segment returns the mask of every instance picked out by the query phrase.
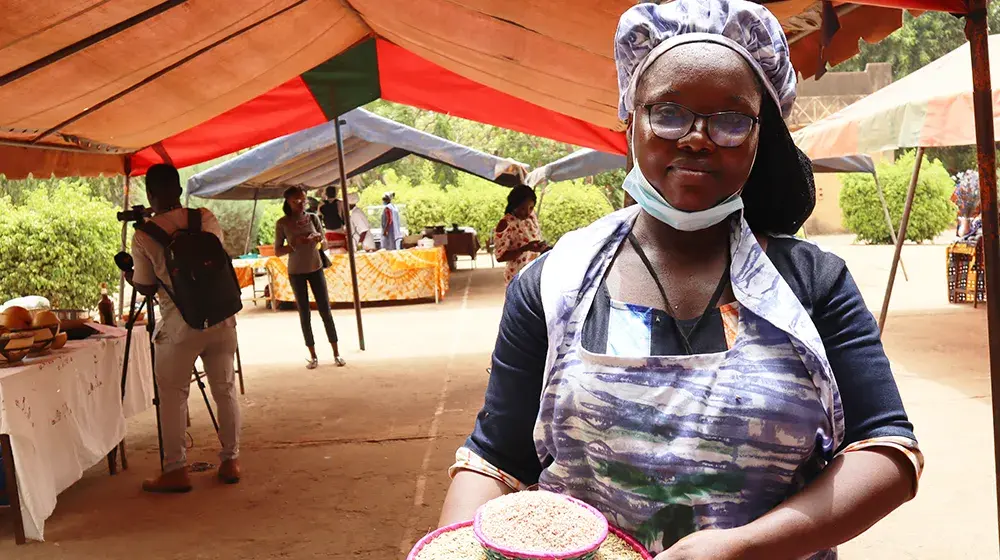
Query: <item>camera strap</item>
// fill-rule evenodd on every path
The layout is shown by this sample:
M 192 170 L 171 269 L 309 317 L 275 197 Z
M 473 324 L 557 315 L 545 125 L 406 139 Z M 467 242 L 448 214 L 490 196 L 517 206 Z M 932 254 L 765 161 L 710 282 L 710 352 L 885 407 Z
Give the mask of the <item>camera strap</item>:
M 151 237 L 156 242 L 162 246 L 165 252 L 173 238 L 162 228 L 156 224 L 149 221 L 143 223 L 136 225 L 136 229 L 145 233 Z M 163 280 L 156 276 L 157 282 L 166 292 L 172 301 L 176 301 L 174 294 L 170 288 L 165 284 Z M 200 213 L 199 211 L 198 222 L 198 226 L 200 230 Z

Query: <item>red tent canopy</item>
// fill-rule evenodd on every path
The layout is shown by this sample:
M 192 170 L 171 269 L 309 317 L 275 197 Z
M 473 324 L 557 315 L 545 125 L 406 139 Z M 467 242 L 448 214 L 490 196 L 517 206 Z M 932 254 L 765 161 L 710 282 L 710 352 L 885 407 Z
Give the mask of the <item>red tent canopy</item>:
M 427 61 L 385 40 L 369 40 L 377 51 L 378 79 L 357 101 L 367 102 L 379 98 L 531 134 L 612 153 L 625 153 L 624 134 L 552 111 L 470 80 Z M 323 95 L 336 96 L 336 82 L 326 89 L 313 83 L 313 74 L 308 72 L 219 116 L 137 153 L 133 159 L 132 174 L 142 174 L 151 164 L 163 161 L 166 155 L 178 167 L 196 164 L 287 134 L 326 122 L 343 108 L 325 102 Z M 354 49 L 365 49 L 369 45 L 363 44 Z
M 624 148 L 616 113 L 617 92 L 611 43 L 618 17 L 634 0 L 586 1 L 572 0 L 485 2 L 481 0 L 251 0 L 221 3 L 213 0 L 162 0 L 140 3 L 123 0 L 13 0 L 0 13 L 0 172 L 12 178 L 34 175 L 89 175 L 124 172 L 126 156 L 134 155 L 133 173 L 162 158 L 186 166 L 315 124 L 378 97 L 605 151 L 621 152 Z M 820 0 L 784 0 L 765 3 L 784 25 L 796 68 L 807 77 L 856 53 L 858 39 L 875 42 L 899 27 L 902 9 L 966 12 L 963 0 L 868 0 L 858 3 L 825 3 Z

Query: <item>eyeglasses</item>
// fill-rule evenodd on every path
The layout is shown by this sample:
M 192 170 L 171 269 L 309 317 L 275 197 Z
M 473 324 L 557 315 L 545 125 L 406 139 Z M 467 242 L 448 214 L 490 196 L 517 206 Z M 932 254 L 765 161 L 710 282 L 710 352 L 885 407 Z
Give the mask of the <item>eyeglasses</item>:
M 731 148 L 739 146 L 745 142 L 760 118 L 733 111 L 707 114 L 700 114 L 680 105 L 668 102 L 643 105 L 648 111 L 649 124 L 654 134 L 660 138 L 675 141 L 689 135 L 698 117 L 705 120 L 707 133 L 712 142 L 721 147 Z

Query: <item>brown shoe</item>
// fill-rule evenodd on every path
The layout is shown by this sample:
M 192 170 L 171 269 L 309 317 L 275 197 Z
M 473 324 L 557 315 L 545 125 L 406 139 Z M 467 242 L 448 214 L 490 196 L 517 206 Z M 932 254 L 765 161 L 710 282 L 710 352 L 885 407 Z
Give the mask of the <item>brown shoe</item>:
M 238 459 L 231 459 L 229 460 L 223 461 L 219 468 L 218 475 L 219 480 L 226 484 L 234 484 L 239 483 L 241 475 L 240 465 Z
M 143 482 L 142 489 L 147 492 L 156 493 L 185 493 L 191 491 L 192 487 L 186 467 L 163 473 L 158 477 L 153 479 L 149 479 Z

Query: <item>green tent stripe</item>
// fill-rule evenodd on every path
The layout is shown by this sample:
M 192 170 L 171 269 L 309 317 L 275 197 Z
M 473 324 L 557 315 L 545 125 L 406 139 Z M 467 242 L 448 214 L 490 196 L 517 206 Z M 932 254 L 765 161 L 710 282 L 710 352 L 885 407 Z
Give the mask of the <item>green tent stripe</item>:
M 369 39 L 354 46 L 335 57 L 304 73 L 302 77 L 317 103 L 329 120 L 377 99 L 381 96 L 376 45 L 375 39 Z

